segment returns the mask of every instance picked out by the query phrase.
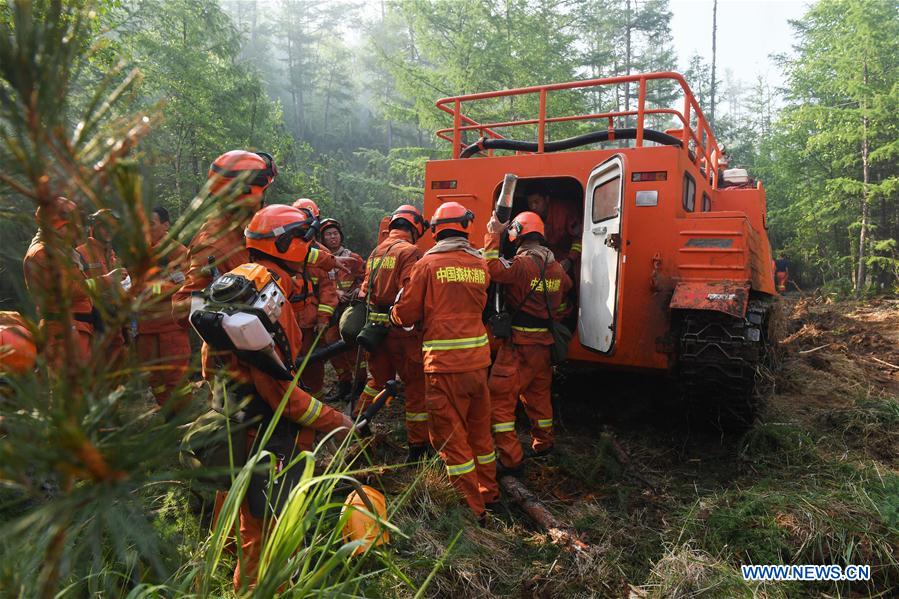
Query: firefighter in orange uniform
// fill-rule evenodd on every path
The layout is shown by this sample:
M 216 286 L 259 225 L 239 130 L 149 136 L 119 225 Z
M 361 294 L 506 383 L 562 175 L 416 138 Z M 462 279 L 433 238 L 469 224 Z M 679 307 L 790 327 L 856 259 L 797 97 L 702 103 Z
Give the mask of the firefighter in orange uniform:
M 561 318 L 559 307 L 572 282 L 545 244 L 543 221 L 535 212 L 522 212 L 513 219 L 508 228 L 509 238 L 516 246 L 516 254 L 511 263 L 500 258 L 500 239 L 505 226 L 493 217 L 488 224 L 484 252 L 492 281 L 504 285 L 506 303 L 512 315 L 512 337 L 502 341 L 490 374 L 489 385 L 493 410 L 492 427 L 500 465 L 512 473 L 520 471 L 523 454 L 515 429 L 515 410 L 520 397 L 531 424 L 532 450 L 535 455 L 544 455 L 553 448 L 553 414 L 551 400 L 552 369 L 550 354 L 553 337 L 548 327 L 548 320 Z
M 76 203 L 66 198 L 58 197 L 51 204 L 38 208 L 36 215 L 40 228 L 27 251 L 23 265 L 26 285 L 36 304 L 41 328 L 45 337 L 44 353 L 48 366 L 53 370 L 59 370 L 67 356 L 65 348 L 70 342 L 72 354 L 68 357 L 80 364 L 87 364 L 90 360 L 93 329 L 93 306 L 87 290 L 81 257 L 73 248 L 80 232 L 80 217 Z M 56 264 L 57 271 L 53 272 L 50 263 Z
M 93 278 L 102 276 L 114 269 L 121 266 L 118 257 L 112 246 L 113 233 L 118 220 L 115 214 L 109 209 L 99 209 L 88 217 L 89 235 L 85 242 L 77 247 L 76 250 L 83 258 L 85 275 L 89 278 Z
M 364 279 L 364 269 L 361 257 L 344 246 L 344 237 L 341 225 L 336 219 L 328 218 L 321 221 L 320 236 L 323 244 L 335 257 L 350 256 L 359 261 L 357 266 L 347 273 L 337 269 L 330 271 L 329 277 L 336 285 L 338 300 L 338 308 L 332 320 L 333 325 L 327 331 L 325 341 L 329 345 L 338 341 L 340 337 L 337 323 L 341 315 L 351 301 L 357 298 L 360 286 Z M 356 366 L 358 351 L 357 345 L 349 345 L 347 350 L 330 360 L 337 376 L 337 385 L 325 400 L 329 403 L 334 403 L 345 399 L 358 386 L 357 393 L 361 392 L 361 387 L 364 383 L 367 365 L 362 361 Z
M 438 243 L 422 257 L 414 267 L 409 281 L 390 313 L 391 322 L 396 326 L 421 328 L 423 337 L 422 346 L 426 384 L 426 396 L 431 442 L 444 460 L 452 484 L 462 494 L 473 513 L 481 521 L 487 507 L 498 500 L 499 493 L 496 481 L 495 451 L 490 429 L 491 407 L 488 380 L 490 357 L 487 332 L 482 321 L 490 277 L 485 260 L 469 243 L 467 230 L 475 215 L 456 202 L 447 202 L 438 207 L 430 225 Z
M 308 352 L 319 332 L 328 328 L 338 306 L 338 295 L 335 281 L 330 278 L 328 270 L 323 270 L 320 266 L 305 264 L 295 280 L 295 292 L 290 299 L 299 326 L 303 336 L 303 354 Z M 314 397 L 319 398 L 324 384 L 324 362 L 310 362 L 306 366 L 301 379 L 303 383 Z M 309 198 L 300 198 L 293 203 L 293 207 L 305 212 L 315 221 L 319 219 L 320 211 L 316 203 Z
M 268 272 L 265 276 L 279 285 L 286 298 L 294 293 L 294 278 L 302 268 L 310 247 L 304 238 L 310 222 L 307 214 L 290 206 L 272 205 L 262 209 L 253 217 L 246 230 L 246 244 L 251 264 L 264 267 Z M 347 427 L 339 436 L 344 436 L 354 425 L 347 416 L 324 405 L 296 386 L 289 397 L 282 417 L 302 427 L 294 440 L 298 450 L 312 450 L 316 432 L 327 433 L 341 427 Z M 246 499 L 240 509 L 240 526 L 242 554 L 234 573 L 234 588 L 238 590 L 254 581 L 263 543 L 263 520 L 254 516 Z M 265 402 L 272 411 L 276 411 L 291 382 L 275 378 L 251 364 L 239 361 L 231 355 L 227 368 L 238 385 L 250 385 L 256 396 Z M 302 353 L 302 336 L 293 313 L 285 306 L 278 318 L 278 324 L 285 334 L 291 355 L 283 355 L 279 350 L 279 357 L 284 364 L 293 364 Z M 252 428 L 248 430 L 247 443 L 250 447 L 255 439 L 256 429 Z
M 575 209 L 573 203 L 562 201 L 552 201 L 547 191 L 539 186 L 527 195 L 527 203 L 529 211 L 536 213 L 544 223 L 545 236 L 546 244 L 553 253 L 555 258 L 566 273 L 573 276 L 580 262 L 582 247 L 581 239 L 582 229 L 582 219 Z
M 33 337 L 27 328 L 24 320 L 19 312 L 0 311 L 0 385 L 5 374 L 22 375 L 33 369 L 36 363 L 37 349 Z
M 273 183 L 278 171 L 273 159 L 269 154 L 232 150 L 221 155 L 210 165 L 207 178 L 210 193 L 217 198 L 226 199 L 235 198 L 218 213 L 207 220 L 191 241 L 188 248 L 188 264 L 184 284 L 172 297 L 173 317 L 183 328 L 187 328 L 191 304 L 213 280 L 219 274 L 226 272 L 248 261 L 248 253 L 244 246 L 243 231 L 255 212 L 263 207 L 265 190 Z M 204 368 L 207 351 L 204 346 Z
M 166 239 L 170 224 L 170 216 L 165 208 L 158 206 L 152 210 L 150 218 L 150 237 L 159 272 L 151 282 L 147 299 L 148 308 L 140 316 L 138 324 L 137 351 L 141 364 L 153 366 L 149 373 L 149 381 L 157 402 L 161 406 L 167 402 L 172 392 L 184 378 L 189 364 L 191 351 L 188 334 L 172 317 L 171 306 L 171 295 L 180 288 L 184 281 L 184 271 L 187 267 L 188 259 L 187 248 L 173 239 Z
M 75 249 L 81 257 L 85 273 L 90 285 L 97 284 L 96 291 L 106 306 L 114 307 L 123 292 L 120 281 L 106 281 L 104 275 L 122 266 L 112 244 L 112 239 L 118 224 L 118 217 L 110 209 L 99 209 L 88 217 L 89 235 L 85 242 Z M 105 344 L 111 356 L 120 356 L 124 350 L 125 338 L 121 330 L 105 331 L 104 316 L 108 319 L 110 315 L 101 305 L 100 310 L 94 309 L 94 325 L 98 331 L 106 333 Z
M 409 453 L 407 461 L 419 461 L 428 450 L 428 413 L 425 406 L 424 377 L 422 366 L 421 331 L 390 328 L 379 348 L 368 357 L 369 378 L 355 406 L 355 414 L 359 414 L 398 372 L 405 386 L 405 421 Z M 421 256 L 421 251 L 413 244 L 423 233 L 427 225 L 419 210 L 411 205 L 402 205 L 392 213 L 388 236 L 377 246 L 368 259 L 365 277 L 359 292 L 360 297 L 365 297 L 369 307 L 368 320 L 370 324 L 389 327 L 389 313 L 399 291 L 408 284 L 414 266 Z

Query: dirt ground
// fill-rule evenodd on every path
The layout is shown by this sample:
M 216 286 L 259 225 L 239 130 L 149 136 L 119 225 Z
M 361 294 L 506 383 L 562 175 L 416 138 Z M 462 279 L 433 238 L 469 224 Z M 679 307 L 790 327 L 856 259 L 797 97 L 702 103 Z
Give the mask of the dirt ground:
M 759 419 L 748 431 L 724 433 L 678 405 L 675 381 L 617 373 L 561 374 L 556 387 L 557 449 L 552 455 L 528 462 L 524 482 L 557 517 L 572 527 L 589 549 L 575 552 L 554 543 L 514 505 L 507 503 L 484 530 L 476 527 L 454 496 L 438 464 L 384 472 L 376 477 L 394 499 L 391 517 L 407 535 L 391 546 L 397 560 L 418 584 L 441 562 L 427 594 L 434 597 L 693 597 L 896 596 L 899 587 L 899 301 L 835 302 L 818 296 L 784 297 L 784 328 L 776 373 L 761 373 L 768 383 Z M 740 573 L 740 564 L 870 564 L 872 580 L 852 583 L 746 583 Z M 376 461 L 401 459 L 403 441 L 396 404 L 393 417 L 382 415 L 382 433 L 374 450 Z M 413 586 L 396 586 L 395 577 L 384 577 L 383 596 L 414 596 Z M 618 449 L 623 449 L 629 459 L 623 464 Z

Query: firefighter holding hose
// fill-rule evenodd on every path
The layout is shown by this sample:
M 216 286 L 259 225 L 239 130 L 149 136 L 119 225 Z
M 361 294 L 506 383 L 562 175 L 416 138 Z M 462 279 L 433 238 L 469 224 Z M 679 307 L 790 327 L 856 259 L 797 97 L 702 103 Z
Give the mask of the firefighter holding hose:
M 560 305 L 573 284 L 546 244 L 543 221 L 535 212 L 521 212 L 508 224 L 501 223 L 495 214 L 488 223 L 484 252 L 491 278 L 504 286 L 506 306 L 511 316 L 511 336 L 502 340 L 490 374 L 489 385 L 493 407 L 492 428 L 501 467 L 510 474 L 519 474 L 524 455 L 515 429 L 515 410 L 520 397 L 531 424 L 531 453 L 539 456 L 550 452 L 554 444 L 551 396 L 552 370 L 550 347 L 554 342 L 548 324 L 561 318 Z M 509 241 L 515 244 L 515 256 L 511 262 L 502 259 L 499 252 L 502 233 L 507 230 Z

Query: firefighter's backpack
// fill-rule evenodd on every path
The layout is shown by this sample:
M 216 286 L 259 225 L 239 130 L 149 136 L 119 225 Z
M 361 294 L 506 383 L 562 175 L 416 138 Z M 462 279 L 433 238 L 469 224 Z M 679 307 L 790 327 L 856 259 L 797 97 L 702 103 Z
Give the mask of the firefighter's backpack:
M 191 312 L 190 321 L 197 334 L 214 350 L 232 352 L 240 361 L 255 367 L 279 380 L 292 380 L 292 355 L 286 334 L 279 322 L 281 312 L 287 302 L 286 293 L 279 282 L 280 276 L 261 265 L 249 263 L 240 266 L 214 280 L 203 294 L 203 300 L 196 309 Z

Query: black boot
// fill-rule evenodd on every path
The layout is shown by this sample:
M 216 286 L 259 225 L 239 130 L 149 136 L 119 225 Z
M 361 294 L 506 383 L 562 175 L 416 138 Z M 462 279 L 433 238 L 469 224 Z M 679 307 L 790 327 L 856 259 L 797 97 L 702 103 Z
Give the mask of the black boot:
M 350 393 L 352 385 L 350 381 L 339 381 L 336 387 L 332 388 L 332 390 L 324 399 L 325 402 L 329 404 L 334 404 L 345 400 L 346 396 Z
M 520 463 L 514 467 L 510 467 L 504 466 L 501 462 L 497 461 L 496 466 L 496 474 L 497 478 L 504 476 L 509 476 L 517 478 L 523 478 L 524 474 L 524 464 Z
M 409 448 L 406 460 L 407 463 L 415 463 L 423 460 L 428 455 L 429 445 L 425 444 L 420 445 L 410 445 Z

